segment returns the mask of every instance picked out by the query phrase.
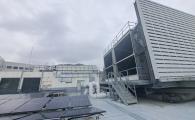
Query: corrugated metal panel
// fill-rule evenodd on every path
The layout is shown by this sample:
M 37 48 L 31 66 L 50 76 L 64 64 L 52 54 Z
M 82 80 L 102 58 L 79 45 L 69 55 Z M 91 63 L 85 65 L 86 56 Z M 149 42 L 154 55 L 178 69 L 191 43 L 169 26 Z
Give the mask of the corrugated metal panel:
M 195 74 L 195 16 L 190 15 L 186 13 L 161 5 L 147 0 L 136 0 L 136 7 L 138 10 L 140 19 L 144 32 L 144 34 L 150 57 L 154 73 L 155 79 L 159 79 L 161 81 L 173 81 L 173 79 L 166 79 L 174 77 L 179 79 L 174 79 L 174 81 L 181 80 L 185 80 L 180 78 L 193 77 Z

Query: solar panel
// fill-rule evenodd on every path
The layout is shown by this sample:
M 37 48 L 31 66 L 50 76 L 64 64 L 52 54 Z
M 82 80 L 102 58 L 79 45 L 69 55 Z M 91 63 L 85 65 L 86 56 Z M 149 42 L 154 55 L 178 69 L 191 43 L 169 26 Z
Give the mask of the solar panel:
M 23 99 L 22 95 L 20 94 L 13 94 L 15 95 L 10 95 L 5 99 L 11 99 L 9 100 L 16 99 Z
M 57 120 L 61 118 L 61 116 L 65 115 L 64 114 L 64 111 L 54 111 L 50 112 L 43 112 L 30 115 L 23 117 L 17 120 L 42 120 L 46 119 L 49 120 L 53 119 Z
M 21 120 L 22 119 L 22 120 L 27 120 L 25 119 L 27 117 L 28 118 L 28 116 L 31 116 L 32 115 L 32 113 L 29 114 L 19 114 L 19 115 L 7 115 L 7 116 L 2 116 L 2 117 L 0 117 L 0 120 Z M 31 120 L 35 120 L 35 119 L 31 119 Z M 34 114 L 33 114 L 34 115 Z M 30 119 L 29 120 L 30 120 Z M 40 119 L 39 120 L 40 120 Z
M 16 120 L 24 117 L 28 115 L 23 114 L 21 115 L 16 115 L 8 116 L 0 117 L 0 120 Z
M 23 117 L 17 120 L 44 120 L 44 119 L 41 114 L 34 114 L 32 115 L 28 115 L 30 116 Z
M 91 104 L 88 98 L 89 97 L 82 95 L 84 96 L 70 96 L 56 97 L 52 99 L 51 100 L 46 106 L 46 109 L 60 109 L 67 108 L 80 107 L 91 106 Z
M 4 95 L 0 95 L 0 100 L 4 100 L 7 99 L 5 100 L 9 99 L 11 100 L 12 99 L 28 99 L 39 98 L 44 97 L 46 93 L 31 93 L 29 94 L 16 94 Z
M 41 114 L 43 118 L 52 119 L 50 118 L 54 119 L 55 117 L 55 119 L 60 118 L 62 118 L 60 117 L 64 115 L 64 111 L 53 111 L 51 112 L 44 112 L 39 114 Z
M 0 115 L 6 116 L 10 116 L 8 117 L 0 117 L 0 120 L 11 120 L 15 119 L 22 120 L 33 120 L 37 119 L 41 120 L 46 119 L 55 119 L 63 117 L 70 117 L 72 116 L 77 117 L 85 115 L 90 115 L 102 113 L 104 111 L 102 111 L 98 109 L 89 107 L 91 104 L 87 96 L 64 96 L 62 97 L 57 97 L 53 98 L 47 97 L 37 98 L 31 99 L 27 97 L 29 99 L 19 99 L 13 100 L 15 99 L 10 100 L 9 98 L 6 102 L 6 100 L 0 100 Z M 16 98 L 19 96 L 11 96 Z M 31 114 L 35 112 L 37 113 L 35 114 Z M 59 109 L 63 109 L 64 110 L 59 110 Z
M 65 111 L 64 116 L 63 114 L 63 118 L 79 118 L 85 116 L 89 116 L 99 114 L 106 112 L 97 108 L 92 107 L 88 107 L 86 108 L 77 109 L 69 110 Z
M 46 97 L 44 98 L 36 98 L 32 99 L 28 102 L 22 106 L 18 108 L 11 112 L 14 113 L 24 113 L 28 112 L 41 111 L 42 109 L 51 98 Z
M 9 100 L 0 100 L 0 105 L 3 104 Z
M 60 111 L 47 112 L 43 112 L 27 116 L 20 119 L 18 120 L 40 120 L 49 119 L 53 119 L 57 120 L 63 118 L 80 118 L 84 117 L 89 116 L 100 114 L 106 112 L 99 109 L 91 107 L 87 107 L 87 108 L 74 109 L 70 110 Z
M 70 105 L 71 100 L 69 99 L 72 97 L 66 97 L 68 96 L 64 97 L 55 97 L 52 99 L 51 100 L 48 104 L 47 103 L 45 108 L 48 109 L 55 109 L 68 108 Z
M 11 94 L 9 95 L 0 95 L 0 100 L 5 100 L 6 98 L 6 100 L 19 99 L 29 99 L 30 98 L 29 95 L 25 94 Z
M 0 105 L 1 110 L 0 108 L 0 114 L 9 114 L 15 109 L 21 106 L 30 100 L 28 99 L 19 99 L 17 100 L 10 100 L 6 102 L 5 103 Z
M 91 104 L 89 100 L 88 96 L 84 95 L 80 96 L 72 96 L 71 99 L 71 107 L 80 107 L 91 106 Z
M 11 95 L 0 95 L 0 100 L 2 100 L 6 99 Z
M 0 120 L 14 120 L 9 117 L 0 117 Z

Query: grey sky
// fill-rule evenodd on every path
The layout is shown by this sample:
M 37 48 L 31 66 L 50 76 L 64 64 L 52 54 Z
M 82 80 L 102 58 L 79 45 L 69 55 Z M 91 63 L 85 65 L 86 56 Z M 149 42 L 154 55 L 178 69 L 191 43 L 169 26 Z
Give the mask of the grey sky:
M 27 63 L 29 62 L 31 49 L 33 48 L 32 57 L 30 62 L 34 64 L 46 64 L 69 63 L 74 63 L 95 64 L 101 68 L 103 65 L 103 51 L 108 44 L 127 21 L 135 21 L 135 14 L 133 6 L 133 0 L 0 0 L 0 42 L 1 40 L 0 49 L 0 56 L 9 61 L 23 62 Z M 152 0 L 183 11 L 195 15 L 195 0 Z

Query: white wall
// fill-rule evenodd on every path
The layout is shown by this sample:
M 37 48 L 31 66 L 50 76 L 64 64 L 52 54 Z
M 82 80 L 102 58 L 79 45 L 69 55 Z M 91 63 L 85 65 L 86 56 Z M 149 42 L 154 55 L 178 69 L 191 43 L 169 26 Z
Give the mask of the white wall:
M 0 78 L 20 78 L 20 83 L 18 89 L 21 89 L 22 88 L 23 78 L 30 78 L 32 77 L 41 78 L 41 89 L 58 88 L 74 87 L 78 87 L 78 81 L 83 81 L 82 85 L 85 86 L 89 85 L 89 77 L 85 77 L 81 78 L 83 77 L 72 78 L 72 82 L 70 83 L 64 82 L 60 82 L 60 78 L 56 78 L 56 72 L 29 72 L 13 71 L 2 71 L 4 72 L 0 72 Z M 95 81 L 99 83 L 99 76 L 100 75 L 96 74 L 91 75 L 95 78 Z

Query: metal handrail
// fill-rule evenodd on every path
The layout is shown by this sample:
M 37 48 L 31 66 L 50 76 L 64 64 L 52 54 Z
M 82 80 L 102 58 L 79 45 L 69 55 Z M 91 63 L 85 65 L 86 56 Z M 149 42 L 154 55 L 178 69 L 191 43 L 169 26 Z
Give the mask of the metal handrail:
M 120 71 L 117 76 L 119 77 L 119 80 L 118 78 L 116 82 L 114 79 L 114 73 L 113 72 L 109 72 L 107 76 L 106 74 L 107 79 L 110 80 L 108 79 L 113 79 L 113 81 L 118 83 L 119 84 L 125 89 L 131 88 L 130 89 L 134 94 L 134 95 L 136 98 L 137 99 L 136 85 L 132 82 L 127 79 L 125 75 L 123 75 Z M 127 83 L 127 81 L 130 82 L 131 82 L 131 83 L 133 87 L 133 88 L 126 86 L 129 88 L 126 88 L 124 82 Z M 122 77 L 126 79 L 126 80 L 123 81 Z
M 132 67 L 134 68 L 127 69 L 119 72 L 121 74 L 124 72 L 128 73 L 127 74 L 127 76 L 129 76 L 129 72 L 128 71 L 136 69 L 136 67 Z M 124 77 L 124 74 L 123 75 Z
M 118 73 L 120 74 L 120 78 L 122 79 L 122 77 L 126 78 L 125 82 L 128 81 L 129 81 L 126 77 L 122 72 Z M 132 82 L 131 82 L 134 87 L 136 85 Z
M 134 94 L 136 98 L 136 99 L 138 102 L 137 97 L 136 86 L 135 88 L 136 85 L 132 82 L 130 83 L 133 85 L 133 89 L 130 87 L 129 87 Z M 127 83 L 127 81 L 130 82 L 120 71 L 119 73 L 120 75 L 120 79 L 123 79 L 121 77 L 123 77 L 127 80 L 123 81 Z
M 133 87 L 133 88 L 127 85 L 126 87 L 125 85 L 125 81 L 126 83 L 127 79 L 122 73 L 118 73 L 116 74 L 119 79 L 115 80 L 114 77 L 115 73 L 114 75 L 114 72 L 109 72 L 108 75 L 105 76 L 108 77 L 108 81 L 109 79 L 113 79 L 111 83 L 113 85 L 114 89 L 116 89 L 115 86 L 115 84 L 121 84 L 119 85 L 123 88 L 121 89 L 126 89 L 128 92 L 129 95 L 131 93 L 129 93 L 128 89 L 129 87 L 132 93 L 133 91 L 133 95 L 134 95 L 136 99 L 136 103 L 138 103 L 137 95 L 136 88 L 134 83 L 132 83 Z M 122 77 L 125 77 L 126 79 L 124 82 L 122 79 Z
M 127 78 L 126 81 L 124 81 L 123 82 L 122 77 L 126 78 L 122 73 L 117 73 L 119 74 L 118 77 L 120 78 L 119 81 L 122 81 L 118 83 L 120 84 L 124 87 L 124 84 L 121 84 L 122 83 L 127 81 Z M 110 78 L 108 74 L 108 80 L 109 78 L 112 79 L 114 78 L 114 73 L 112 72 L 108 73 L 112 76 Z M 133 82 L 132 84 L 134 87 L 135 89 L 135 84 Z M 133 92 L 134 90 L 130 88 Z M 117 82 L 114 80 L 113 80 L 113 81 Z
M 137 25 L 137 23 L 128 21 L 122 28 L 119 32 L 114 38 L 111 42 L 105 49 L 104 54 L 105 54 L 112 48 L 113 48 L 114 45 L 119 41 L 120 41 L 121 38 L 128 32 Z

